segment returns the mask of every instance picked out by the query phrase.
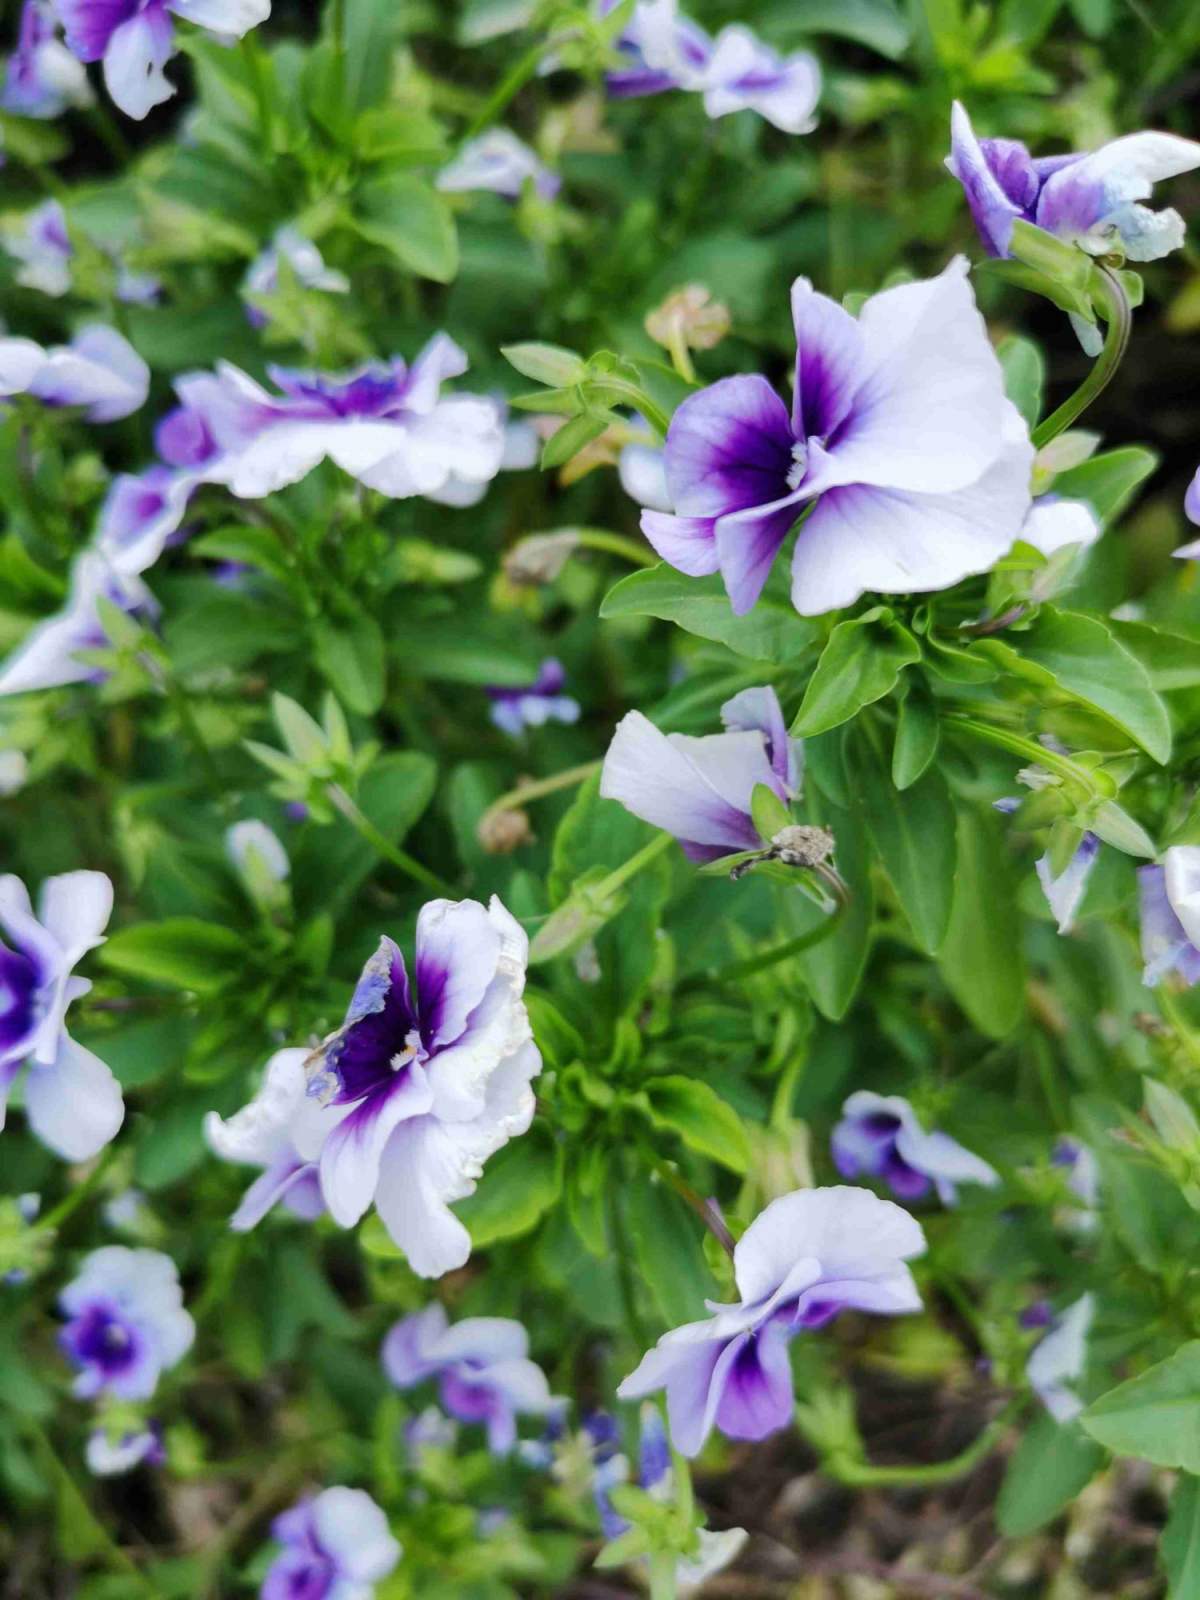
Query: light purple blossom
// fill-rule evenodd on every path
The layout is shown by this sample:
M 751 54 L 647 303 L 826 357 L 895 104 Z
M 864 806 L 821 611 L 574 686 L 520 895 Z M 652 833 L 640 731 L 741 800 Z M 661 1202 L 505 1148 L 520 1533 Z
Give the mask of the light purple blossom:
M 447 1416 L 435 1405 L 431 1404 L 423 1409 L 417 1416 L 409 1419 L 403 1430 L 405 1446 L 410 1464 L 418 1469 L 426 1451 L 431 1449 L 448 1451 L 454 1448 L 458 1435 L 458 1423 Z
M 831 1153 L 838 1172 L 845 1178 L 882 1177 L 898 1198 L 907 1202 L 922 1198 L 934 1188 L 943 1205 L 956 1204 L 958 1184 L 975 1183 L 990 1187 L 1000 1184 L 1000 1177 L 989 1164 L 941 1131 L 925 1132 L 909 1102 L 901 1096 L 883 1096 L 871 1091 L 857 1091 L 849 1096 L 831 1136 Z
M 317 246 L 294 226 L 286 225 L 277 230 L 270 245 L 257 257 L 248 270 L 242 284 L 242 295 L 271 296 L 278 291 L 280 261 L 284 260 L 301 288 L 332 293 L 347 293 L 351 285 L 345 274 L 326 266 Z M 263 327 L 270 321 L 268 313 L 256 305 L 248 304 L 246 312 L 248 319 L 254 327 Z
M 1182 845 L 1169 847 L 1159 865 L 1148 865 L 1138 869 L 1142 954 L 1144 963 L 1143 982 L 1153 988 L 1169 973 L 1175 973 L 1188 987 L 1200 980 L 1200 846 Z
M 956 102 L 952 113 L 951 152 L 945 164 L 963 186 L 980 236 L 990 255 L 1005 257 L 1010 253 L 1013 224 L 1018 220 L 1031 223 L 1095 256 L 1119 249 L 1132 261 L 1152 261 L 1184 245 L 1185 229 L 1182 217 L 1173 209 L 1156 212 L 1140 203 L 1150 197 L 1155 183 L 1200 167 L 1200 144 L 1174 135 L 1149 131 L 1124 136 L 1092 152 L 1034 158 L 1017 139 L 977 139 L 964 106 Z
M 72 286 L 72 263 L 75 253 L 68 230 L 66 215 L 60 203 L 52 198 L 28 213 L 20 225 L 5 233 L 5 250 L 22 264 L 17 276 L 17 282 L 56 298 L 67 294 Z M 109 252 L 116 275 L 116 295 L 123 303 L 152 304 L 161 292 L 161 282 L 151 275 L 132 271 L 124 266 L 115 252 Z
M 58 1337 L 61 1350 L 78 1370 L 72 1392 L 78 1397 L 90 1399 L 102 1394 L 129 1401 L 146 1400 L 154 1393 L 161 1373 L 177 1364 L 191 1347 L 195 1333 L 194 1320 L 184 1308 L 178 1274 L 173 1260 L 162 1252 L 114 1245 L 98 1249 L 85 1258 L 80 1273 L 60 1296 L 59 1307 L 67 1320 Z
M 437 175 L 434 186 L 445 192 L 490 191 L 512 200 L 519 198 L 527 182 L 532 183 L 535 192 L 543 199 L 552 200 L 561 188 L 561 179 L 542 162 L 533 150 L 508 129 L 496 127 L 469 141 Z
M 622 64 L 607 77 L 608 91 L 616 97 L 632 97 L 679 89 L 702 94 L 706 115 L 714 119 L 742 110 L 752 111 L 786 133 L 809 133 L 816 125 L 815 112 L 822 85 L 818 62 L 806 51 L 783 57 L 741 25 L 726 26 L 714 40 L 702 28 L 678 11 L 677 0 L 640 0 L 616 44 Z M 606 0 L 601 10 L 610 12 L 616 0 Z
M 83 107 L 91 104 L 94 98 L 83 66 L 60 39 L 50 0 L 23 0 L 16 48 L 8 59 L 0 101 L 0 109 L 16 115 L 42 119 L 55 118 L 69 107 Z
M 666 440 L 666 475 L 675 515 L 644 511 L 641 527 L 660 557 L 689 576 L 721 573 L 735 614 L 752 609 L 789 530 L 806 511 L 792 557 L 792 602 L 801 614 L 819 614 L 851 603 L 865 592 L 902 593 L 941 589 L 988 568 L 1015 542 L 1029 510 L 1033 449 L 1025 424 L 1004 394 L 1002 372 L 959 258 L 937 278 L 888 289 L 868 299 L 857 319 L 801 278 L 792 287 L 792 308 L 798 348 L 792 409 L 761 376 L 728 377 L 688 397 L 675 412 Z
M 162 70 L 175 53 L 173 15 L 208 30 L 224 40 L 240 38 L 270 15 L 270 0 L 52 0 L 69 48 L 81 62 L 102 61 L 105 85 L 114 103 L 128 116 L 140 120 L 176 93 Z
M 261 1176 L 252 1183 L 230 1221 L 232 1230 L 242 1232 L 253 1228 L 276 1203 L 283 1203 L 292 1214 L 310 1221 L 326 1211 L 319 1180 L 318 1160 L 324 1140 L 341 1116 L 337 1108 L 320 1106 L 309 1096 L 305 1066 L 309 1052 L 301 1047 L 278 1051 L 268 1062 L 261 1088 L 253 1100 L 227 1121 L 211 1111 L 205 1118 L 204 1132 L 211 1149 L 224 1160 L 263 1168 Z
M 723 705 L 721 713 L 726 733 L 701 737 L 661 733 L 641 712 L 631 711 L 618 724 L 604 761 L 599 793 L 620 802 L 629 812 L 677 837 L 690 861 L 709 862 L 733 852 L 758 849 L 763 845 L 750 815 L 754 787 L 765 784 L 786 805 L 798 792 L 802 770 L 802 745 L 788 738 L 783 713 L 773 689 L 765 687 L 745 690 Z
M 1184 511 L 1188 519 L 1195 524 L 1200 525 L 1200 470 L 1197 470 L 1185 494 Z M 1186 559 L 1200 559 L 1200 538 L 1182 546 L 1171 553 L 1177 558 Z
M 89 1435 L 85 1452 L 86 1465 L 94 1476 L 114 1476 L 126 1474 L 140 1465 L 163 1466 L 167 1458 L 160 1430 L 152 1424 L 144 1429 L 128 1431 L 114 1439 L 105 1428 L 97 1428 Z
M 528 1356 L 528 1334 L 516 1320 L 493 1317 L 466 1318 L 450 1326 L 442 1304 L 434 1301 L 422 1311 L 403 1318 L 392 1326 L 383 1343 L 382 1361 L 389 1380 L 402 1391 L 436 1377 L 443 1408 L 461 1423 L 481 1423 L 486 1427 L 489 1450 L 498 1455 L 508 1454 L 516 1441 L 518 1415 L 545 1416 L 559 1406 L 542 1371 Z
M 436 1277 L 464 1264 L 471 1252 L 468 1231 L 447 1206 L 473 1192 L 487 1158 L 530 1125 L 535 1105 L 531 1081 L 542 1069 L 523 999 L 529 939 L 495 896 L 487 908 L 475 901 L 434 900 L 423 907 L 417 919 L 415 963 L 411 983 L 400 949 L 386 936 L 364 968 L 343 1024 L 308 1058 L 308 1096 L 299 1104 L 295 1069 L 275 1059 L 262 1093 L 227 1124 L 211 1116 L 206 1127 L 211 1145 L 224 1157 L 272 1164 L 289 1143 L 304 1163 L 317 1163 L 324 1204 L 341 1227 L 352 1227 L 374 1202 L 389 1233 L 420 1276 Z M 235 1227 L 253 1227 L 273 1202 L 267 1170 L 233 1219 Z
M 529 728 L 540 727 L 550 721 L 573 723 L 579 719 L 580 709 L 577 701 L 562 693 L 566 680 L 565 670 L 556 658 L 548 658 L 543 661 L 534 682 L 526 687 L 488 686 L 487 693 L 491 702 L 490 717 L 495 726 L 514 737 L 519 737 Z
M 119 474 L 114 478 L 100 512 L 95 535 L 96 547 L 116 572 L 134 578 L 154 564 L 181 526 L 196 478 L 157 463 L 137 474 Z
M 78 871 L 47 878 L 42 884 L 36 914 L 24 884 L 14 874 L 0 877 L 0 1084 L 0 1130 L 4 1125 L 7 1095 L 23 1063 L 30 1067 L 24 1082 L 25 1109 L 30 1128 L 42 1143 L 68 1161 L 88 1160 L 115 1137 L 125 1114 L 120 1087 L 106 1064 L 66 1034 L 65 1018 L 71 1003 L 92 989 L 90 981 L 72 975 L 82 956 L 102 942 L 112 906 L 112 884 L 102 872 Z
M 68 345 L 48 348 L 26 391 L 50 407 L 81 407 L 87 421 L 101 423 L 119 420 L 140 409 L 148 396 L 150 375 L 146 363 L 121 334 L 111 327 L 95 324 L 81 329 Z
M 1094 1297 L 1088 1292 L 1053 1320 L 1049 1331 L 1034 1348 L 1027 1362 L 1026 1371 L 1030 1384 L 1054 1419 L 1061 1424 L 1070 1421 L 1083 1410 L 1083 1403 L 1072 1385 L 1084 1374 L 1086 1362 L 1086 1342 L 1094 1314 Z
M 1072 929 L 1091 874 L 1099 856 L 1101 840 L 1091 832 L 1084 832 L 1079 844 L 1064 868 L 1057 876 L 1052 876 L 1049 854 L 1042 855 L 1035 864 L 1035 871 L 1061 934 L 1066 934 Z
M 672 1442 L 685 1457 L 698 1454 L 714 1425 L 731 1438 L 758 1440 L 788 1425 L 794 1405 L 788 1342 L 798 1333 L 823 1327 L 848 1308 L 889 1316 L 920 1310 L 921 1300 L 907 1262 L 926 1249 L 922 1228 L 907 1212 L 865 1190 L 838 1186 L 798 1191 L 774 1200 L 753 1222 L 734 1249 L 734 1271 L 740 1301 L 732 1305 L 709 1304 L 713 1318 L 679 1327 L 664 1335 L 617 1391 L 621 1398 L 634 1399 L 665 1389 Z
M 62 610 L 36 625 L 0 668 L 0 696 L 59 687 L 73 683 L 102 681 L 105 673 L 78 658 L 78 652 L 106 647 L 109 642 L 97 604 L 101 597 L 129 614 L 153 618 L 159 610 L 152 594 L 137 577 L 122 576 L 97 549 L 88 548 L 77 557 L 71 571 L 68 596 Z
M 417 495 L 435 499 L 490 480 L 500 468 L 505 447 L 502 409 L 490 398 L 467 394 L 440 395 L 441 384 L 467 370 L 466 355 L 447 335 L 435 335 L 409 367 L 402 359 L 368 365 L 343 375 L 298 372 L 276 367 L 267 368 L 280 393 L 271 394 L 234 365 L 219 363 L 215 373 L 187 374 L 175 384 L 184 407 L 200 420 L 220 454 L 218 464 L 209 466 L 210 481 L 224 482 L 239 498 L 261 498 L 304 477 L 327 457 L 364 484 L 394 499 Z
M 402 1555 L 402 1547 L 391 1534 L 385 1514 L 365 1491 L 335 1486 L 301 1502 L 273 1520 L 271 1534 L 284 1548 L 269 1568 L 260 1590 L 260 1600 L 372 1600 L 376 1583 L 389 1575 Z
M 1079 1209 L 1070 1211 L 1069 1224 L 1081 1232 L 1092 1232 L 1098 1225 L 1097 1209 L 1100 1197 L 1101 1178 L 1099 1163 L 1093 1151 L 1074 1138 L 1064 1137 L 1056 1142 L 1051 1155 L 1051 1165 L 1065 1171 L 1068 1191 L 1079 1201 Z

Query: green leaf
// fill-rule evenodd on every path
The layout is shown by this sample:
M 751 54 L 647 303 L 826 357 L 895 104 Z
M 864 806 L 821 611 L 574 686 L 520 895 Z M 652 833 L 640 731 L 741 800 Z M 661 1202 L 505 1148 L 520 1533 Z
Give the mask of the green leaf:
M 656 1301 L 664 1319 L 671 1327 L 692 1321 L 703 1314 L 704 1300 L 713 1296 L 716 1289 L 701 1248 L 702 1225 L 667 1186 L 641 1174 L 622 1188 L 623 1209 L 632 1247 L 642 1280 Z
M 126 975 L 202 994 L 215 993 L 245 972 L 245 940 L 228 928 L 187 916 L 152 922 L 143 922 L 113 934 L 97 953 L 103 965 Z
M 502 1239 L 514 1238 L 530 1232 L 557 1201 L 562 1189 L 562 1151 L 547 1130 L 536 1124 L 520 1140 L 513 1140 L 488 1161 L 475 1193 L 455 1206 L 456 1214 L 467 1227 L 475 1248 L 482 1248 Z
M 473 617 L 470 629 L 456 626 L 452 617 L 438 620 L 414 620 L 404 625 L 404 644 L 407 669 L 415 675 L 432 680 L 468 684 L 480 687 L 491 685 L 518 687 L 529 685 L 536 679 L 542 654 L 539 643 L 527 628 L 484 617 Z
M 500 354 L 522 375 L 549 388 L 567 388 L 580 382 L 587 371 L 585 360 L 572 350 L 550 344 L 532 342 L 501 346 Z
M 286 581 L 292 581 L 293 575 L 287 563 L 287 554 L 277 535 L 269 529 L 252 526 L 231 525 L 210 532 L 190 540 L 188 551 L 220 561 L 229 561 L 246 564 Z
M 911 27 L 901 8 L 891 0 L 806 0 L 803 6 L 796 6 L 793 0 L 776 0 L 775 4 L 760 14 L 760 20 L 771 23 L 775 34 L 788 39 L 819 35 L 840 36 L 864 45 L 893 60 L 900 60 L 911 42 Z
M 840 622 L 833 629 L 807 687 L 800 710 L 791 728 L 792 735 L 803 737 L 824 732 L 851 719 L 858 711 L 889 694 L 895 687 L 904 668 L 920 659 L 920 648 L 913 634 L 882 608 L 876 608 L 860 617 Z
M 572 417 L 554 432 L 543 447 L 540 458 L 540 465 L 543 470 L 550 470 L 563 465 L 606 430 L 612 418 L 607 414 L 589 414 Z
M 1152 686 L 1157 692 L 1200 687 L 1200 639 L 1189 637 L 1147 623 L 1105 618 L 1105 625 L 1121 644 L 1137 658 L 1144 668 Z
M 362 211 L 356 225 L 363 236 L 387 249 L 403 267 L 421 277 L 445 284 L 455 279 L 460 259 L 455 218 L 445 198 L 426 181 L 406 174 L 393 173 L 385 178 L 375 178 L 363 186 L 360 196 Z
M 1026 1537 L 1050 1523 L 1068 1507 L 1106 1461 L 1104 1449 L 1082 1432 L 1077 1422 L 1061 1424 L 1044 1414 L 1029 1428 L 1009 1462 L 997 1502 L 997 1521 L 1001 1532 L 1010 1538 Z
M 1159 457 L 1143 447 L 1131 446 L 1103 453 L 1060 474 L 1054 479 L 1054 493 L 1063 497 L 1084 500 L 1090 504 L 1103 526 L 1112 522 L 1124 509 L 1138 488 L 1158 467 Z
M 853 794 L 850 809 L 842 809 L 810 783 L 807 804 L 808 820 L 828 826 L 835 836 L 834 864 L 850 890 L 851 900 L 832 933 L 797 959 L 818 1010 L 831 1021 L 838 1021 L 846 1014 L 858 989 L 870 949 L 874 901 L 865 824 Z M 807 900 L 792 895 L 790 903 L 794 934 L 809 933 L 830 914 Z
M 363 715 L 372 715 L 382 705 L 386 684 L 385 649 L 382 631 L 374 618 L 364 612 L 358 612 L 351 618 L 319 617 L 313 626 L 313 641 L 316 664 L 338 697 L 350 710 Z
M 1200 1592 L 1200 1479 L 1189 1474 L 1177 1482 L 1171 1497 L 1168 1521 L 1161 1536 L 1159 1548 L 1162 1561 L 1169 1578 L 1168 1600 L 1193 1600 Z
M 1003 368 L 1005 393 L 1031 428 L 1038 422 L 1042 411 L 1045 376 L 1045 362 L 1039 347 L 1030 340 L 1018 335 L 1010 335 L 1001 341 L 996 352 Z
M 200 1166 L 208 1154 L 203 1128 L 206 1112 L 212 1108 L 212 1089 L 203 1089 L 194 1092 L 189 1098 L 177 1099 L 153 1118 L 137 1148 L 134 1164 L 135 1178 L 140 1185 L 151 1190 L 163 1189 L 177 1182 Z
M 1172 1356 L 1109 1391 L 1090 1405 L 1080 1418 L 1084 1430 L 1113 1453 L 1145 1460 L 1159 1466 L 1200 1473 L 1200 1340 L 1193 1340 L 1180 1347 Z
M 751 814 L 754 825 L 764 843 L 768 843 L 784 828 L 790 825 L 792 818 L 788 809 L 773 790 L 765 784 L 756 784 L 751 794 Z
M 647 1079 L 642 1094 L 650 1120 L 657 1126 L 677 1134 L 689 1148 L 718 1162 L 741 1175 L 750 1170 L 751 1152 L 746 1130 L 736 1112 L 704 1081 L 679 1075 L 664 1075 Z
M 1002 1038 L 1011 1032 L 1023 1015 L 1025 978 L 1021 938 L 1021 922 L 1016 903 L 1016 874 L 1010 858 L 1005 828 L 994 814 L 964 807 L 958 811 L 956 872 L 950 922 L 938 961 L 951 991 L 976 1026 L 991 1037 Z
M 764 595 L 750 613 L 735 617 L 718 574 L 700 579 L 687 578 L 662 562 L 654 568 L 634 573 L 619 581 L 601 603 L 600 617 L 609 619 L 635 615 L 648 615 L 677 623 L 690 633 L 725 644 L 738 654 L 757 660 L 793 663 L 818 637 L 816 626 L 800 617 L 790 606 Z
M 899 792 L 915 784 L 929 766 L 937 751 L 940 731 L 935 701 L 915 676 L 910 680 L 908 692 L 900 703 L 892 759 L 892 782 Z
M 948 926 L 954 894 L 956 855 L 956 816 L 947 785 L 939 772 L 931 769 L 902 792 L 892 786 L 881 750 L 871 742 L 879 737 L 877 728 L 869 728 L 848 740 L 846 757 L 850 782 L 856 787 L 876 853 L 894 888 L 901 907 L 919 942 L 931 954 L 941 946 Z

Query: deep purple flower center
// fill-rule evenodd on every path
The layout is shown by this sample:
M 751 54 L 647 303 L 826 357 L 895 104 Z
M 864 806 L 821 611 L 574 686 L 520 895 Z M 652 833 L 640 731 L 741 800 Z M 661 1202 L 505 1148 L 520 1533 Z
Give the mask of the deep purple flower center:
M 0 944 L 0 1051 L 7 1051 L 29 1037 L 37 1021 L 40 1008 L 39 999 L 42 977 L 39 968 L 29 956 Z
M 394 367 L 375 365 L 345 379 L 290 372 L 285 369 L 273 368 L 271 375 L 290 402 L 284 407 L 291 415 L 316 419 L 327 417 L 348 418 L 379 418 L 393 415 L 402 410 L 409 386 L 402 362 Z
M 86 1311 L 70 1328 L 72 1352 L 80 1366 L 98 1368 L 106 1379 L 114 1378 L 129 1368 L 137 1360 L 138 1346 L 136 1331 L 107 1307 L 95 1306 Z

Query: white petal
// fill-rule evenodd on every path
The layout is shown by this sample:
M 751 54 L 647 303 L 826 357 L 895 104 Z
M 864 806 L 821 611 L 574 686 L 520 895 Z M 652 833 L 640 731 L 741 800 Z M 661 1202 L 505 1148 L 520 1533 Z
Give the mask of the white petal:
M 104 932 L 113 907 L 113 884 L 104 872 L 79 870 L 45 879 L 40 892 L 38 912 L 41 923 L 57 940 L 67 961 L 73 965 L 87 951 L 104 942 Z
M 1194 945 L 1200 948 L 1200 847 L 1189 845 L 1171 846 L 1163 856 L 1163 864 L 1167 897 L 1189 940 Z
M 265 21 L 270 16 L 271 6 L 270 0 L 169 0 L 170 9 L 179 16 L 197 25 L 228 37 L 241 38 L 251 29 Z
M 810 1257 L 819 1260 L 824 1278 L 874 1277 L 896 1263 L 924 1253 L 925 1241 L 921 1226 L 906 1210 L 861 1188 L 838 1186 L 792 1192 L 772 1202 L 753 1222 L 736 1246 L 734 1261 L 739 1293 L 747 1304 L 772 1295 L 797 1260 Z
M 32 340 L 20 337 L 2 337 L 0 341 L 0 395 L 9 395 L 27 391 L 46 359 L 46 352 Z
M 212 1111 L 207 1114 L 204 1124 L 205 1137 L 211 1149 L 224 1160 L 265 1166 L 276 1158 L 291 1142 L 291 1126 L 306 1097 L 307 1082 L 303 1066 L 309 1052 L 302 1048 L 288 1048 L 275 1053 L 268 1062 L 262 1085 L 253 1100 L 227 1120 Z
M 92 1158 L 116 1136 L 125 1115 L 120 1085 L 104 1061 L 63 1033 L 57 1055 L 51 1064 L 31 1067 L 25 1082 L 25 1103 L 29 1124 L 41 1142 L 67 1161 L 83 1161 Z
M 390 1533 L 386 1516 L 365 1491 L 335 1486 L 324 1491 L 312 1503 L 313 1521 L 321 1548 L 332 1556 L 340 1574 L 367 1585 L 383 1578 L 394 1568 L 401 1554 L 401 1547 Z
M 470 1255 L 471 1241 L 464 1224 L 448 1209 L 447 1202 L 467 1197 L 473 1191 L 483 1166 L 456 1136 L 458 1129 L 427 1116 L 400 1125 L 395 1131 L 384 1154 L 376 1194 L 376 1206 L 392 1239 L 405 1253 L 414 1272 L 423 1277 L 438 1277 L 465 1264 Z

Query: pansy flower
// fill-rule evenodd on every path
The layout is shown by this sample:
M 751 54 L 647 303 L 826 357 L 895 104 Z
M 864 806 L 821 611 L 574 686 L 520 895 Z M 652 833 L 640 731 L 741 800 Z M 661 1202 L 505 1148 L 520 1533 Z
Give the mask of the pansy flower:
M 486 691 L 491 702 L 490 717 L 495 726 L 514 737 L 520 737 L 528 728 L 540 727 L 550 721 L 574 723 L 581 713 L 578 702 L 562 692 L 566 682 L 566 673 L 561 663 L 553 657 L 543 661 L 533 682 L 523 687 L 489 686 Z
M 634 1400 L 665 1389 L 672 1442 L 685 1457 L 697 1455 L 714 1426 L 731 1438 L 757 1440 L 788 1425 L 795 1405 L 787 1346 L 793 1336 L 825 1326 L 846 1309 L 893 1315 L 918 1311 L 922 1304 L 907 1261 L 923 1253 L 926 1244 L 920 1226 L 905 1210 L 862 1189 L 838 1186 L 798 1191 L 773 1201 L 752 1223 L 734 1249 L 734 1275 L 740 1298 L 734 1305 L 710 1304 L 711 1319 L 682 1326 L 664 1335 L 617 1391 L 621 1398 Z
M 7 1095 L 23 1064 L 29 1063 L 24 1083 L 25 1110 L 31 1129 L 42 1143 L 68 1161 L 88 1160 L 113 1139 L 125 1115 L 120 1087 L 108 1067 L 94 1054 L 68 1037 L 64 1020 L 71 1003 L 89 991 L 92 983 L 72 974 L 84 954 L 102 943 L 113 901 L 112 884 L 103 872 L 75 871 L 44 880 L 35 911 L 23 882 L 12 874 L 0 877 L 0 1129 L 4 1124 Z
M 1061 1424 L 1072 1421 L 1085 1407 L 1074 1386 L 1083 1375 L 1086 1364 L 1088 1335 L 1094 1316 L 1094 1298 L 1090 1293 L 1084 1295 L 1058 1316 L 1049 1315 L 1049 1330 L 1034 1348 L 1026 1364 L 1026 1373 L 1032 1387 L 1053 1418 Z
M 909 1102 L 901 1096 L 883 1096 L 865 1089 L 848 1096 L 831 1137 L 831 1153 L 838 1172 L 845 1178 L 875 1177 L 883 1179 L 899 1199 L 909 1201 L 920 1199 L 934 1189 L 943 1205 L 955 1204 L 958 1184 L 973 1183 L 991 1187 L 1001 1182 L 998 1174 L 989 1164 L 942 1131 L 925 1132 Z
M 434 185 L 444 192 L 489 191 L 513 200 L 519 198 L 527 182 L 532 184 L 536 193 L 543 199 L 553 199 L 561 186 L 561 179 L 542 162 L 533 150 L 508 129 L 497 127 L 466 143 L 451 162 L 439 170 Z
M 177 1270 L 171 1258 L 158 1251 L 107 1245 L 86 1257 L 79 1274 L 60 1296 L 59 1306 L 67 1320 L 59 1336 L 59 1346 L 78 1372 L 72 1389 L 77 1397 L 92 1398 L 102 1394 L 129 1401 L 146 1400 L 154 1393 L 160 1374 L 178 1363 L 193 1344 L 196 1325 L 184 1306 Z
M 16 47 L 8 59 L 0 99 L 0 109 L 16 115 L 42 119 L 55 118 L 69 107 L 87 107 L 94 98 L 83 66 L 61 40 L 50 0 L 23 0 Z
M 434 1301 L 422 1311 L 403 1318 L 390 1329 L 382 1349 L 382 1363 L 391 1383 L 403 1391 L 436 1377 L 443 1409 L 462 1423 L 482 1423 L 486 1429 L 489 1449 L 496 1455 L 508 1454 L 516 1441 L 518 1415 L 547 1416 L 560 1404 L 551 1394 L 544 1372 L 528 1357 L 529 1341 L 525 1328 L 516 1320 L 494 1317 L 465 1318 L 451 1325 L 441 1304 Z
M 1164 854 L 1161 863 L 1138 868 L 1142 955 L 1144 963 L 1143 982 L 1152 988 L 1173 972 L 1189 987 L 1200 980 L 1200 846 L 1179 845 L 1170 847 Z
M 817 614 L 850 604 L 865 592 L 900 593 L 938 590 L 987 569 L 1013 545 L 1029 512 L 1033 449 L 1025 424 L 1004 394 L 1003 373 L 974 300 L 964 260 L 958 258 L 939 277 L 886 290 L 868 299 L 857 318 L 799 278 L 792 288 L 792 310 L 797 342 L 794 399 L 790 410 L 763 376 L 728 377 L 684 399 L 671 420 L 665 447 L 666 478 L 675 513 L 643 512 L 641 527 L 660 557 L 689 576 L 720 572 L 736 614 L 753 608 L 788 532 L 803 515 L 792 558 L 792 602 L 801 614 Z
M 18 283 L 38 290 L 52 297 L 61 297 L 71 290 L 73 279 L 72 263 L 76 254 L 68 230 L 65 212 L 59 201 L 50 199 L 27 214 L 20 225 L 7 231 L 4 240 L 6 252 L 22 263 L 17 275 Z M 124 303 L 153 304 L 161 292 L 161 282 L 152 275 L 133 271 L 124 266 L 115 251 L 108 251 L 116 276 L 116 298 Z
M 149 392 L 149 367 L 124 337 L 113 328 L 96 324 L 81 329 L 67 345 L 48 348 L 26 391 L 46 405 L 55 408 L 81 408 L 87 421 L 98 423 L 114 422 L 130 415 L 143 405 Z
M 283 1549 L 269 1567 L 260 1590 L 260 1600 L 371 1600 L 377 1583 L 389 1575 L 399 1560 L 403 1549 L 390 1532 L 384 1512 L 365 1491 L 338 1486 L 306 1499 L 274 1519 L 270 1532 Z
M 251 264 L 241 285 L 243 296 L 271 296 L 278 290 L 280 261 L 284 261 L 300 288 L 334 293 L 348 293 L 350 286 L 348 278 L 341 272 L 326 266 L 318 247 L 294 226 L 286 225 L 276 230 L 271 243 Z M 253 303 L 248 303 L 246 310 L 247 319 L 254 327 L 265 327 L 270 320 L 268 313 Z
M 130 615 L 153 618 L 159 610 L 152 594 L 137 577 L 120 574 L 96 548 L 85 549 L 76 559 L 71 571 L 67 601 L 60 611 L 36 625 L 0 668 L 0 696 L 63 686 L 78 682 L 100 682 L 106 674 L 79 658 L 79 652 L 106 647 L 109 641 L 97 602 L 102 598 Z
M 1149 131 L 1123 136 L 1090 153 L 1074 153 L 1034 158 L 1022 142 L 1006 138 L 978 139 L 964 107 L 956 102 L 952 113 L 951 150 L 945 165 L 963 186 L 979 235 L 991 256 L 1009 256 L 1013 226 L 1017 220 L 1031 223 L 1093 255 L 1105 255 L 1118 248 L 1132 261 L 1153 261 L 1184 245 L 1185 229 L 1182 217 L 1173 208 L 1156 212 L 1141 203 L 1151 196 L 1154 184 L 1200 167 L 1200 143 L 1171 134 Z
M 798 792 L 802 768 L 802 745 L 788 738 L 784 716 L 773 688 L 746 689 L 724 704 L 721 713 L 726 733 L 701 737 L 661 733 L 640 711 L 629 712 L 618 725 L 603 762 L 600 795 L 619 801 L 629 812 L 677 837 L 689 859 L 702 864 L 735 852 L 763 847 L 751 814 L 752 792 L 762 783 L 786 805 Z
M 105 85 L 114 103 L 127 115 L 139 121 L 177 92 L 162 70 L 175 53 L 173 17 L 179 17 L 228 40 L 240 38 L 270 15 L 270 0 L 52 0 L 69 48 L 81 62 L 102 62 Z
M 106 1477 L 124 1475 L 140 1465 L 163 1466 L 167 1459 L 160 1429 L 153 1424 L 145 1428 L 130 1430 L 114 1438 L 105 1428 L 94 1429 L 88 1438 L 85 1450 L 85 1458 L 88 1469 L 93 1475 Z

